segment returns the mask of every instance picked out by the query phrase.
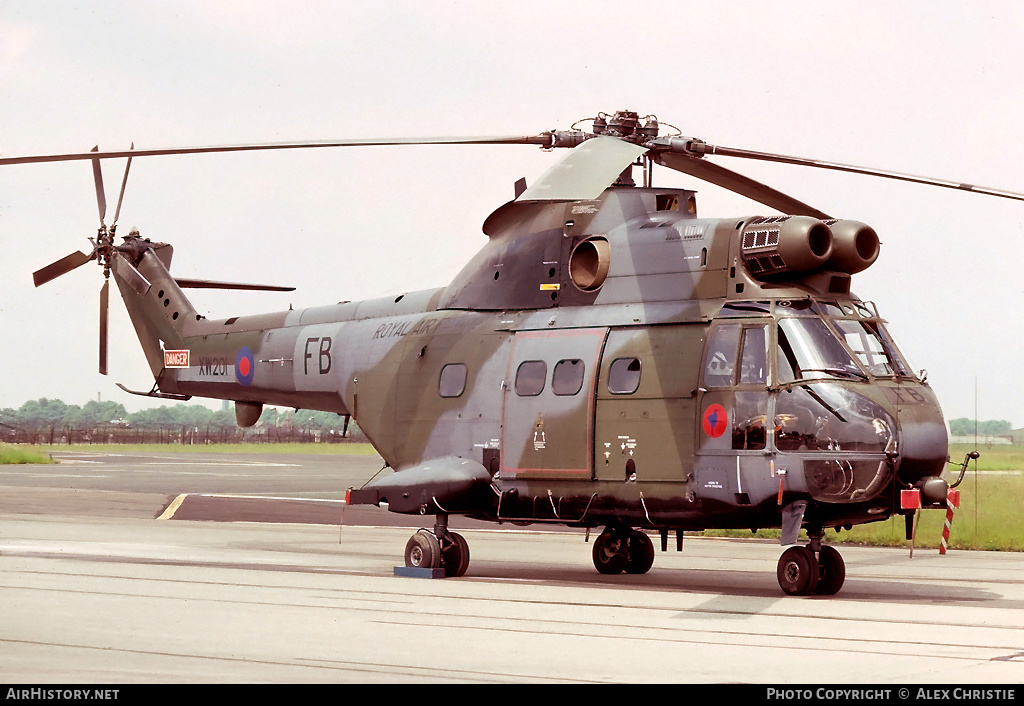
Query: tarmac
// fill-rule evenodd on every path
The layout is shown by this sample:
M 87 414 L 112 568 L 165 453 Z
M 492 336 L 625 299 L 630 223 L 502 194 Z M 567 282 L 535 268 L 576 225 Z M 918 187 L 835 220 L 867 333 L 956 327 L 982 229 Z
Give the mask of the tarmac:
M 269 683 L 696 683 L 828 688 L 844 685 L 1011 685 L 1024 683 L 1024 561 L 1019 553 L 918 550 L 839 546 L 847 564 L 847 584 L 834 597 L 790 597 L 780 591 L 774 572 L 782 548 L 770 541 L 686 537 L 681 553 L 671 541 L 647 575 L 602 576 L 594 569 L 584 531 L 487 525 L 453 517 L 451 525 L 468 539 L 472 555 L 468 572 L 461 578 L 427 579 L 396 575 L 407 539 L 430 518 L 405 518 L 371 508 L 343 508 L 343 485 L 360 484 L 380 468 L 375 457 L 128 454 L 69 457 L 58 466 L 0 468 L 0 682 L 26 684 Z

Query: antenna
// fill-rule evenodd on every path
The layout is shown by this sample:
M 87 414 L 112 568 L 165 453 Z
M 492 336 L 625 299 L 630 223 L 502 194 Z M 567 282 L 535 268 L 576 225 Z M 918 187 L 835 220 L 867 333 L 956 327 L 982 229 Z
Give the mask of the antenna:
M 975 456 L 974 465 L 974 472 L 973 476 L 974 484 L 974 509 L 975 535 L 976 539 L 979 531 L 978 526 L 978 480 L 977 461 Z M 974 450 L 977 454 L 978 444 L 978 428 L 979 424 L 978 405 L 978 388 L 977 375 L 975 375 L 975 387 L 974 391 L 975 403 L 975 446 Z

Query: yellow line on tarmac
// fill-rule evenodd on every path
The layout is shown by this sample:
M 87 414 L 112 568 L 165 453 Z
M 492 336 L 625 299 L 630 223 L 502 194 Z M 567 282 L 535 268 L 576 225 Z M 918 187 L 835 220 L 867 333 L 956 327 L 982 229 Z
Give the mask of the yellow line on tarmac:
M 172 519 L 174 514 L 184 501 L 188 494 L 181 494 L 174 499 L 157 519 L 162 520 L 167 520 Z

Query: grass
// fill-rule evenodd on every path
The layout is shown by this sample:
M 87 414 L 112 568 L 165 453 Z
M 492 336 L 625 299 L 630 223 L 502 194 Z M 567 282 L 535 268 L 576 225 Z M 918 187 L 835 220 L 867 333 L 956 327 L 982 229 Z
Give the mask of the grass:
M 961 495 L 960 507 L 954 512 L 948 545 L 952 549 L 1024 551 L 1024 522 L 1020 509 L 1024 496 L 1024 447 L 1012 445 L 996 445 L 978 449 L 980 457 L 968 465 L 968 470 L 959 488 Z M 825 543 L 843 543 L 882 546 L 908 546 L 904 516 L 895 516 L 885 521 L 856 526 L 850 531 L 826 530 Z M 920 513 L 914 543 L 915 548 L 935 549 L 940 545 L 946 514 L 943 510 L 927 510 Z M 950 446 L 951 464 L 943 477 L 952 483 L 956 481 L 964 455 L 975 448 L 971 444 Z M 752 535 L 749 531 L 716 530 L 704 532 L 708 536 L 756 537 L 778 539 L 780 530 L 761 530 Z
M 976 464 L 978 471 L 999 470 L 1024 470 L 1024 446 L 1016 445 L 994 445 L 990 446 L 983 446 L 977 449 L 980 455 L 976 462 L 969 463 L 969 470 L 973 470 Z M 963 461 L 966 453 L 974 450 L 975 446 L 966 444 L 952 444 L 950 448 L 950 461 L 958 467 Z M 954 469 L 950 466 L 950 470 L 944 476 L 948 478 Z
M 36 450 L 30 450 L 25 448 L 12 446 L 7 444 L 0 444 L 0 465 L 5 464 L 47 464 L 55 462 L 49 456 Z

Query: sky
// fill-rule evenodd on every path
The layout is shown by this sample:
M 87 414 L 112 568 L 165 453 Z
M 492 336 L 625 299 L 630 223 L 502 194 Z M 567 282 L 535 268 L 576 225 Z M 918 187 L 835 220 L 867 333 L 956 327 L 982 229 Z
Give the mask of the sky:
M 0 5 L 0 156 L 115 149 L 400 136 L 536 134 L 605 112 L 633 109 L 710 143 L 884 169 L 1024 192 L 1024 95 L 1023 6 L 1017 2 L 641 2 L 318 2 L 179 0 L 172 2 L 11 0 Z M 296 286 L 290 294 L 189 290 L 198 311 L 214 318 L 364 299 L 445 285 L 486 241 L 480 227 L 490 212 L 513 197 L 516 179 L 535 180 L 563 154 L 529 146 L 416 146 L 144 158 L 133 161 L 117 226 L 175 246 L 173 272 L 179 276 Z M 1024 202 L 796 166 L 719 158 L 718 162 L 834 215 L 871 224 L 883 242 L 878 262 L 853 280 L 853 292 L 877 305 L 914 369 L 925 369 L 948 418 L 1005 419 L 1024 427 L 1024 276 Z M 89 162 L 0 166 L 0 409 L 45 396 L 80 405 L 95 399 L 120 401 L 131 411 L 155 405 L 115 387 L 149 390 L 153 379 L 117 294 L 111 296 L 110 375 L 97 374 L 97 310 L 102 271 L 92 263 L 36 289 L 31 272 L 75 250 L 88 251 L 100 220 Z M 662 168 L 654 172 L 657 185 L 697 188 L 701 217 L 773 215 L 769 208 Z M 120 159 L 103 162 L 110 224 L 124 167 Z

